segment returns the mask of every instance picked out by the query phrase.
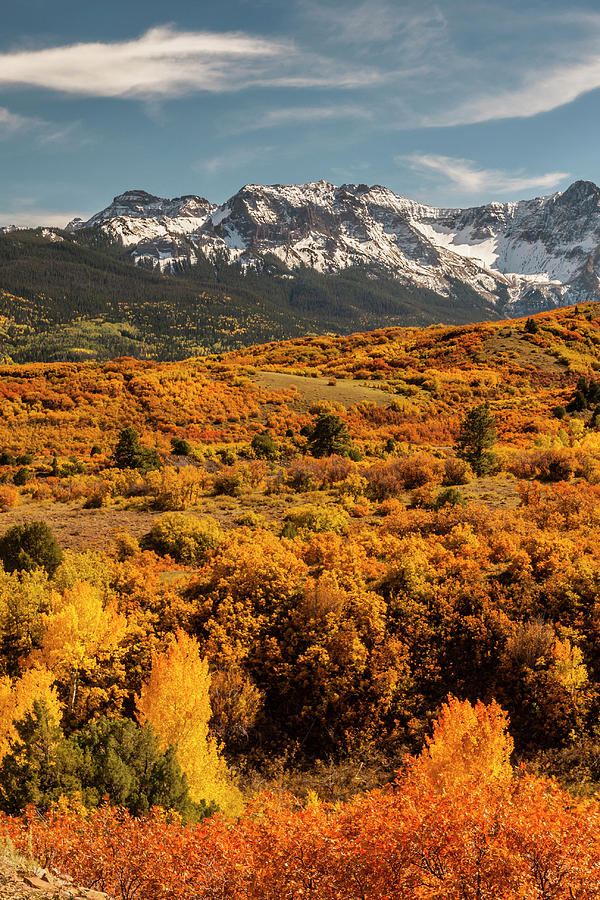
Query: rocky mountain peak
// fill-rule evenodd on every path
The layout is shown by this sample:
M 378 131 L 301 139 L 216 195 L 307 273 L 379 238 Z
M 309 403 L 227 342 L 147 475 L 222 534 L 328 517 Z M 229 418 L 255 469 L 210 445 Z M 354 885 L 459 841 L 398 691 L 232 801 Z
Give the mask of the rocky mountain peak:
M 440 294 L 451 304 L 457 291 L 473 291 L 493 308 L 515 314 L 596 297 L 596 258 L 600 256 L 600 190 L 591 182 L 577 181 L 562 193 L 520 202 L 497 202 L 464 209 L 441 209 L 410 200 L 381 185 L 345 184 L 338 187 L 325 179 L 298 185 L 263 185 L 248 183 L 219 207 L 193 194 L 171 199 L 160 198 L 141 190 L 129 190 L 116 197 L 111 205 L 86 222 L 73 224 L 73 228 L 99 226 L 131 248 L 133 260 L 149 260 L 163 269 L 196 260 L 198 253 L 210 256 L 217 252 L 245 266 L 258 266 L 266 255 L 278 257 L 291 272 L 304 265 L 325 273 L 356 267 Z

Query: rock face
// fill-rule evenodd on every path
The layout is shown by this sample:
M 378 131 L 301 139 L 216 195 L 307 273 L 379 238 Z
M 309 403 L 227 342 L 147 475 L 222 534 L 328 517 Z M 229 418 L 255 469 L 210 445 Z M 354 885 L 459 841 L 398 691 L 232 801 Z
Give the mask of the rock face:
M 591 182 L 576 181 L 566 191 L 527 201 L 500 203 L 465 209 L 442 209 L 423 205 L 397 195 L 385 187 L 347 184 L 338 187 L 324 181 L 299 185 L 247 185 L 220 207 L 193 194 L 168 201 L 135 189 L 116 197 L 111 205 L 85 222 L 75 219 L 68 227 L 71 231 L 97 226 L 129 248 L 135 262 L 147 261 L 164 269 L 216 254 L 262 270 L 266 260 L 276 258 L 291 272 L 304 265 L 323 273 L 337 272 L 350 267 L 361 267 L 369 277 L 383 275 L 417 287 L 425 287 L 453 301 L 462 288 L 475 292 L 498 313 L 518 315 L 600 297 L 600 190 Z

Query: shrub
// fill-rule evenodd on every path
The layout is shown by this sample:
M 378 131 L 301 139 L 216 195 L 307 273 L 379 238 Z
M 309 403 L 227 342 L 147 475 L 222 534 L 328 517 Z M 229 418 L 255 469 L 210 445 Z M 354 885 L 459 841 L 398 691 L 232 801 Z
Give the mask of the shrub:
M 16 465 L 23 466 L 28 466 L 32 464 L 34 460 L 34 454 L 30 452 L 26 452 L 18 455 L 17 456 L 15 461 Z
M 189 456 L 192 451 L 192 447 L 190 443 L 186 440 L 181 438 L 173 437 L 171 440 L 171 450 L 174 455 L 185 456 Z
M 535 460 L 536 474 L 540 481 L 553 482 L 569 480 L 573 473 L 574 463 L 572 458 L 568 451 L 559 449 L 549 449 L 551 450 L 539 451 L 535 456 Z
M 336 507 L 313 504 L 307 504 L 291 510 L 286 516 L 284 521 L 283 536 L 292 537 L 301 532 L 328 532 L 341 533 L 347 530 L 349 519 L 346 513 Z
M 570 452 L 563 448 L 554 448 L 546 450 L 539 450 L 528 453 L 522 453 L 512 458 L 508 470 L 518 478 L 523 479 L 536 478 L 543 482 L 554 482 L 570 480 L 575 467 L 575 462 Z
M 251 488 L 256 489 L 264 487 L 266 477 L 269 471 L 268 465 L 264 461 L 254 460 L 244 465 L 237 464 L 223 469 L 213 477 L 213 493 L 234 496 L 239 495 L 243 490 Z
M 2 451 L 0 454 L 0 466 L 15 466 L 17 461 L 15 455 L 7 451 Z
M 556 638 L 554 628 L 540 617 L 517 625 L 515 631 L 507 643 L 506 650 L 509 657 L 518 665 L 522 665 L 533 669 L 538 660 L 549 656 Z
M 334 454 L 320 459 L 308 458 L 300 459 L 292 464 L 286 472 L 286 483 L 296 491 L 308 491 L 342 483 L 356 472 L 356 467 L 351 459 Z
M 472 480 L 474 474 L 470 466 L 466 461 L 456 457 L 449 457 L 444 461 L 443 468 L 443 484 L 447 486 L 456 485 L 463 485 Z
M 16 525 L 9 529 L 0 539 L 0 558 L 6 571 L 31 571 L 37 568 L 44 568 L 51 575 L 56 571 L 62 559 L 62 551 L 48 525 L 41 521 L 34 521 L 23 525 Z
M 244 486 L 244 477 L 242 471 L 232 466 L 228 466 L 214 476 L 213 481 L 213 491 L 215 495 L 237 496 L 241 493 Z
M 279 445 L 274 441 L 270 433 L 265 431 L 252 437 L 251 448 L 256 458 L 266 460 L 277 460 L 280 455 Z
M 247 510 L 240 514 L 235 520 L 236 525 L 243 527 L 256 528 L 264 525 L 265 521 L 264 516 L 251 510 Z
M 139 541 L 132 534 L 125 530 L 120 530 L 115 533 L 113 539 L 113 544 L 115 556 L 119 561 L 123 561 L 136 555 L 140 550 Z
M 207 478 L 205 471 L 192 466 L 187 466 L 181 469 L 166 467 L 158 471 L 149 472 L 146 478 L 150 494 L 153 498 L 153 505 L 159 510 L 182 510 L 197 505 L 206 486 Z
M 190 564 L 198 564 L 203 562 L 210 551 L 217 548 L 221 540 L 222 534 L 216 521 L 210 517 L 200 519 L 180 513 L 167 513 L 155 521 L 149 534 L 144 537 L 143 544 L 144 549 L 151 549 L 162 555 L 169 555 L 178 562 Z
M 19 468 L 15 474 L 13 480 L 14 484 L 18 486 L 22 486 L 26 484 L 31 480 L 32 475 L 30 469 L 24 466 Z
M 0 511 L 5 511 L 17 505 L 19 498 L 18 491 L 8 485 L 0 485 Z
M 412 490 L 439 481 L 442 467 L 440 461 L 428 452 L 423 451 L 401 459 L 377 463 L 365 472 L 365 476 L 373 496 L 377 499 L 384 499 L 396 496 L 406 490 Z
M 465 506 L 465 499 L 459 490 L 455 487 L 448 487 L 440 491 L 434 503 L 434 508 L 438 510 L 445 506 Z

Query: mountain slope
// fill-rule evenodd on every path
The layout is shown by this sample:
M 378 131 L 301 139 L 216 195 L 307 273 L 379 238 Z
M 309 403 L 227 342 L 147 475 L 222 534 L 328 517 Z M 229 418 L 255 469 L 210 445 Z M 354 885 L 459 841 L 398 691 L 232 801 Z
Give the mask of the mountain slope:
M 47 229 L 10 231 L 0 235 L 0 355 L 19 361 L 92 358 L 105 359 L 121 355 L 161 359 L 178 359 L 211 351 L 218 352 L 261 342 L 325 331 L 344 333 L 385 324 L 425 324 L 449 319 L 445 299 L 433 291 L 404 284 L 390 278 L 367 278 L 361 269 L 347 269 L 337 274 L 324 275 L 310 269 L 297 270 L 294 277 L 275 259 L 259 272 L 222 259 L 209 261 L 200 253 L 194 266 L 180 266 L 176 274 L 146 265 L 133 265 L 129 251 L 98 226 L 70 233 Z M 465 291 L 448 321 L 460 323 L 494 317 L 494 312 L 473 292 Z
M 68 226 L 73 232 L 97 227 L 126 246 L 135 262 L 145 261 L 164 269 L 216 255 L 261 271 L 267 259 L 275 257 L 293 274 L 304 266 L 326 275 L 359 268 L 409 287 L 426 289 L 446 298 L 449 311 L 456 307 L 456 290 L 458 283 L 478 295 L 479 302 L 500 314 L 517 315 L 600 296 L 597 260 L 600 250 L 600 191 L 593 183 L 580 181 L 549 197 L 510 203 L 495 203 L 468 209 L 440 209 L 410 201 L 381 186 L 345 185 L 338 187 L 324 181 L 302 185 L 247 185 L 220 207 L 193 195 L 166 201 L 140 191 L 130 191 L 115 198 L 112 204 L 86 222 L 76 220 Z

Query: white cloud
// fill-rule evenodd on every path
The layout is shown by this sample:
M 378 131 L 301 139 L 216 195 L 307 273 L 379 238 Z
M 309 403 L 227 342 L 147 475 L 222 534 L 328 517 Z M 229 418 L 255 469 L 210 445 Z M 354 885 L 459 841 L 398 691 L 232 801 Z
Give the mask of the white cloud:
M 600 54 L 580 64 L 558 66 L 549 71 L 525 74 L 522 85 L 512 90 L 504 91 L 495 91 L 469 99 L 446 112 L 423 118 L 422 124 L 432 126 L 455 126 L 508 118 L 524 118 L 547 112 L 572 102 L 584 94 L 600 88 Z
M 395 157 L 395 162 L 400 165 L 406 165 L 414 171 L 427 174 L 441 176 L 448 182 L 451 189 L 467 194 L 506 194 L 529 190 L 551 190 L 567 177 L 569 173 L 561 172 L 554 172 L 531 176 L 520 173 L 515 174 L 493 169 L 484 169 L 471 160 L 451 157 L 435 154 L 415 154 Z
M 224 33 L 178 31 L 170 27 L 156 27 L 131 41 L 84 43 L 0 54 L 0 84 L 44 88 L 75 95 L 153 99 L 180 96 L 192 91 L 220 92 L 235 91 L 251 86 L 302 87 L 350 87 L 377 82 L 382 77 L 376 71 L 343 64 L 298 50 L 292 42 L 265 39 L 236 32 Z

